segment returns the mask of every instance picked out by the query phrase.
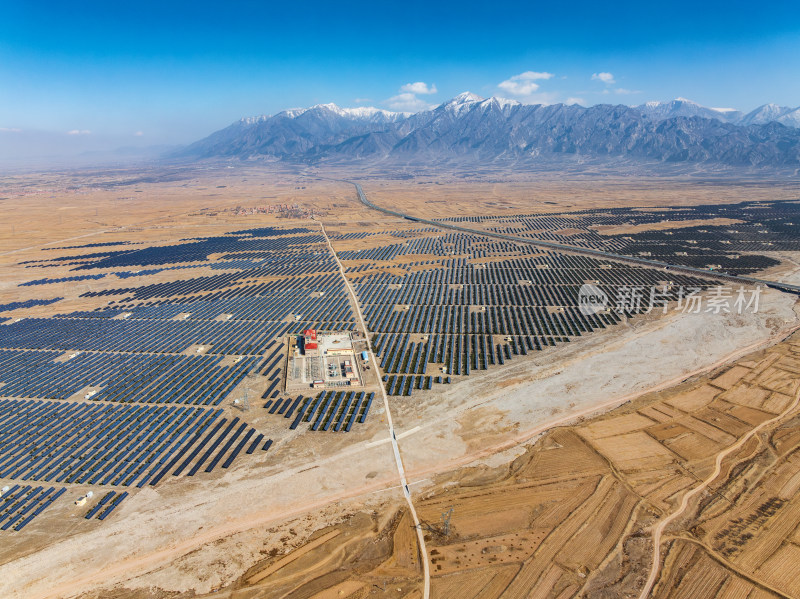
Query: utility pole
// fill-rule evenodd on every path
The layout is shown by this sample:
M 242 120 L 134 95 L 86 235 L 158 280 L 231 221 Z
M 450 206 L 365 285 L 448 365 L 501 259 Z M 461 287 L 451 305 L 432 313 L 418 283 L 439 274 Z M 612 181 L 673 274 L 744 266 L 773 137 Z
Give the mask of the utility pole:
M 443 512 L 441 516 L 442 520 L 442 533 L 444 537 L 448 537 L 450 533 L 450 522 L 451 516 L 455 508 L 451 507 L 447 512 Z
M 257 376 L 256 372 L 252 371 L 246 375 L 245 380 L 244 396 L 241 403 L 241 409 L 246 412 L 250 410 L 249 397 L 249 389 L 251 385 Z

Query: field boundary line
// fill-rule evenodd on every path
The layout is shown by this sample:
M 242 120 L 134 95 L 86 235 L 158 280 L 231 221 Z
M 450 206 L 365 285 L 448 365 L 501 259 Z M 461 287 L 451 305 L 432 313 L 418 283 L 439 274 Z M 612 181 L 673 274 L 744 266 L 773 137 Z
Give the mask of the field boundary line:
M 800 405 L 800 390 L 798 390 L 793 401 L 785 410 L 775 417 L 765 421 L 750 430 L 735 443 L 717 454 L 714 471 L 698 486 L 684 494 L 681 503 L 677 509 L 658 523 L 653 530 L 653 559 L 649 576 L 644 587 L 639 595 L 639 599 L 647 599 L 654 587 L 660 571 L 661 551 L 661 539 L 664 529 L 685 511 L 690 501 L 710 485 L 722 471 L 722 463 L 724 459 L 739 449 L 755 435 L 765 428 L 781 421 Z
M 702 548 L 710 558 L 755 586 L 772 593 L 784 599 L 793 599 L 792 597 L 755 578 L 751 575 L 741 570 L 718 554 L 710 547 L 701 541 L 690 537 L 680 536 L 674 536 L 668 540 L 689 542 Z

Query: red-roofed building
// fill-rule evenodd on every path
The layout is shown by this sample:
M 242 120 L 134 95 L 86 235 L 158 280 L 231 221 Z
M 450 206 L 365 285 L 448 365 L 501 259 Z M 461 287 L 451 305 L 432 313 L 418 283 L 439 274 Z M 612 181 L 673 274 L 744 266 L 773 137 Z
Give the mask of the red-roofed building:
M 314 356 L 318 355 L 317 333 L 315 329 L 308 329 L 304 331 L 303 338 L 303 354 L 310 356 Z

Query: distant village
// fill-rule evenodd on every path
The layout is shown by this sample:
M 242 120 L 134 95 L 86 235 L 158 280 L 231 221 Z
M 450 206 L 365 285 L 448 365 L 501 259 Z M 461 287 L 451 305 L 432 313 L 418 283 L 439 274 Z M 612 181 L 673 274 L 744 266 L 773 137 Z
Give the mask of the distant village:
M 238 206 L 225 211 L 230 212 L 237 216 L 245 216 L 269 214 L 276 214 L 280 217 L 285 218 L 312 218 L 316 215 L 320 215 L 320 212 L 315 212 L 313 208 L 309 209 L 302 207 L 297 204 L 277 204 L 273 205 L 267 205 L 250 207 Z

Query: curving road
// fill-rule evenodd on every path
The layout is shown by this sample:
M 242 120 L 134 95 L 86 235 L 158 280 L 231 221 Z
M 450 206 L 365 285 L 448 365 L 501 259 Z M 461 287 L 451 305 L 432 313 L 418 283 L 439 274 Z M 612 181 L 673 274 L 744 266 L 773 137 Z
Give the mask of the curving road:
M 800 404 L 800 392 L 799 390 L 792 403 L 782 412 L 773 418 L 763 422 L 748 432 L 735 443 L 718 454 L 716 458 L 714 471 L 699 485 L 683 495 L 682 501 L 677 509 L 658 523 L 653 530 L 653 558 L 649 575 L 644 587 L 640 593 L 639 599 L 648 599 L 658 578 L 659 571 L 661 566 L 661 538 L 666 527 L 680 516 L 687 508 L 691 500 L 710 485 L 722 471 L 722 463 L 725 458 L 739 449 L 755 435 L 765 428 L 781 421 L 794 411 Z
M 518 243 L 553 249 L 562 252 L 610 260 L 626 264 L 648 267 L 727 283 L 736 282 L 749 285 L 761 285 L 800 295 L 800 287 L 778 281 L 771 281 L 750 277 L 733 275 L 636 257 L 556 243 L 472 229 L 467 227 L 425 219 L 377 206 L 368 200 L 360 184 L 350 181 L 344 181 L 355 186 L 360 201 L 367 207 L 382 213 L 441 228 L 486 236 Z M 647 599 L 651 592 L 659 574 L 661 558 L 661 539 L 664 529 L 685 511 L 691 499 L 704 490 L 720 473 L 724 458 L 739 449 L 753 436 L 765 427 L 783 419 L 800 405 L 800 391 L 792 404 L 778 416 L 762 423 L 750 431 L 734 444 L 718 454 L 715 461 L 715 469 L 702 483 L 684 495 L 680 505 L 676 510 L 657 524 L 653 530 L 653 558 L 648 578 L 638 598 Z
M 414 216 L 381 207 L 368 200 L 360 184 L 350 180 L 339 180 L 352 185 L 356 188 L 360 202 L 367 207 L 382 213 L 441 228 L 505 240 L 517 243 L 547 248 L 570 254 L 581 255 L 633 265 L 648 267 L 728 283 L 736 282 L 747 285 L 761 285 L 800 295 L 800 286 L 786 283 L 730 274 L 674 264 L 633 256 L 627 256 L 599 250 L 577 247 L 564 244 L 473 229 L 449 223 L 445 223 Z

